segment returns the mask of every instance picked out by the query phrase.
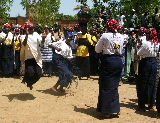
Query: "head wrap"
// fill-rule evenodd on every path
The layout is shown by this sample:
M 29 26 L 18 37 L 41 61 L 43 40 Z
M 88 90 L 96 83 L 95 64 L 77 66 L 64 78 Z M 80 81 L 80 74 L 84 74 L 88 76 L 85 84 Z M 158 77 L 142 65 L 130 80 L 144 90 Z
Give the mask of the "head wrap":
M 20 31 L 20 28 L 19 27 L 15 27 L 14 30 L 15 31 Z
M 145 33 L 147 32 L 147 29 L 145 27 L 141 27 L 139 30 L 140 32 Z
M 41 24 L 37 24 L 36 27 L 37 28 L 42 28 L 42 25 Z
M 33 22 L 32 24 L 29 20 L 25 22 L 24 27 L 27 28 L 33 27 Z
M 155 28 L 149 28 L 147 31 L 147 33 L 150 38 L 152 43 L 154 43 L 158 44 L 158 37 L 157 32 Z
M 49 28 L 49 26 L 48 25 L 44 25 L 43 29 L 44 28 Z
M 115 32 L 115 31 L 119 26 L 120 28 L 120 26 L 117 20 L 113 19 L 109 19 L 109 21 L 108 19 L 106 24 L 108 28 L 114 32 Z
M 68 28 L 70 29 L 68 30 L 73 31 L 73 27 L 72 26 Z
M 74 29 L 77 28 L 75 29 L 80 29 L 80 25 L 78 24 L 77 23 L 74 27 Z
M 7 23 L 3 25 L 5 26 L 4 27 L 12 28 L 11 27 L 11 25 Z

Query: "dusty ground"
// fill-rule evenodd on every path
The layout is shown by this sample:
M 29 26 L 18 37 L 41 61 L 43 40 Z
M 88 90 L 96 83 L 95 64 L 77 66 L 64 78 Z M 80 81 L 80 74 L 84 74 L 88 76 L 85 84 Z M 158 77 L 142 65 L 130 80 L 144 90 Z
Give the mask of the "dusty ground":
M 125 83 L 119 87 L 120 100 L 121 108 L 121 114 L 119 118 L 109 119 L 103 119 L 100 113 L 97 113 L 96 110 L 98 91 L 98 77 L 93 75 L 91 80 L 79 80 L 79 83 L 77 89 L 75 83 L 72 84 L 71 88 L 67 89 L 65 94 L 58 92 L 54 92 L 51 88 L 56 82 L 58 78 L 55 76 L 51 77 L 42 77 L 34 86 L 33 90 L 29 90 L 24 83 L 22 84 L 20 79 L 8 78 L 0 78 L 0 123 L 102 123 L 106 122 L 117 123 L 160 123 L 160 119 L 156 119 L 156 111 L 138 112 L 135 110 L 137 107 L 137 103 L 136 90 L 135 85 Z

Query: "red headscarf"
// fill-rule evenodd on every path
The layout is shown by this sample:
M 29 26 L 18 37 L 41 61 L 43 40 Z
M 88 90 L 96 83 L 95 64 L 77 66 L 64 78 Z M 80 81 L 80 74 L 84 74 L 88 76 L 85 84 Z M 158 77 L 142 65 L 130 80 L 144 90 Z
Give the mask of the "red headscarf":
M 25 22 L 24 27 L 26 28 L 33 27 L 33 22 L 32 24 L 29 20 Z
M 145 33 L 147 32 L 147 29 L 145 27 L 141 27 L 139 30 L 140 32 Z
M 12 28 L 11 27 L 11 25 L 7 23 L 3 25 L 5 26 L 4 27 Z
M 158 37 L 157 32 L 155 28 L 149 28 L 147 31 L 147 33 L 150 38 L 152 43 L 154 43 L 158 44 Z
M 106 24 L 108 28 L 110 28 L 113 32 L 114 30 L 114 33 L 117 28 L 118 26 L 119 28 L 119 24 L 117 20 L 113 19 L 109 19 Z

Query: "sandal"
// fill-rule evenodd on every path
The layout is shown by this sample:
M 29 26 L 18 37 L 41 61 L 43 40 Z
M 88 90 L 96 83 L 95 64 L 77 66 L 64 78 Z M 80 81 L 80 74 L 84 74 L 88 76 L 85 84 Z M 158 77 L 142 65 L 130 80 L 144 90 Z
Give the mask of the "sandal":
M 119 118 L 120 113 L 116 113 L 114 114 L 110 114 L 104 115 L 104 118 L 108 119 L 113 118 Z

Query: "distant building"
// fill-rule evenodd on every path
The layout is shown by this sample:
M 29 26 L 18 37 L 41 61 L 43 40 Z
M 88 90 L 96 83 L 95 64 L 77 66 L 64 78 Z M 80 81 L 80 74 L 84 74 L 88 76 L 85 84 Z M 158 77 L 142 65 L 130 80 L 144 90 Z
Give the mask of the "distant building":
M 61 30 L 62 31 L 63 31 L 63 27 L 66 26 L 66 27 L 75 26 L 73 25 L 78 24 L 78 20 L 64 20 L 58 19 L 54 21 L 60 23 L 61 28 L 60 26 Z M 21 25 L 25 25 L 24 24 L 28 19 L 25 17 L 17 16 L 19 17 L 11 17 L 7 20 L 9 21 L 5 23 L 13 23 Z M 3 25 L 4 23 L 4 22 L 3 18 L 0 18 L 0 25 Z

